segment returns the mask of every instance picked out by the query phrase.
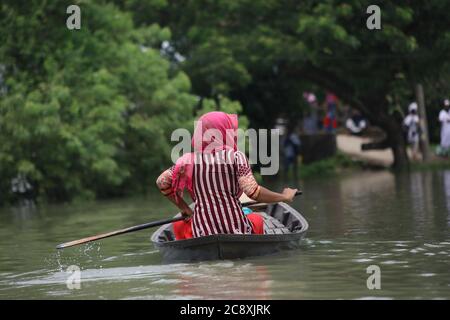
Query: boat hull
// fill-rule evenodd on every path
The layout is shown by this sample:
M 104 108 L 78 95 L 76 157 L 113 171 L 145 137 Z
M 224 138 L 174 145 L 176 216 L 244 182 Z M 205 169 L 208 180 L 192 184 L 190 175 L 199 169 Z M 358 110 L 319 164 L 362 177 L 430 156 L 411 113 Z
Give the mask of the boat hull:
M 279 234 L 266 234 L 262 235 L 248 234 L 244 235 L 240 234 L 221 234 L 176 241 L 173 238 L 172 225 L 167 225 L 160 228 L 152 235 L 151 239 L 157 249 L 161 252 L 164 261 L 169 262 L 199 261 L 208 260 L 239 259 L 255 256 L 269 255 L 284 250 L 298 248 L 308 228 L 308 224 L 301 214 L 286 204 L 282 203 L 270 205 L 265 208 L 265 219 L 270 220 L 278 221 L 277 225 L 283 227 Z M 278 230 L 270 230 L 274 232 Z

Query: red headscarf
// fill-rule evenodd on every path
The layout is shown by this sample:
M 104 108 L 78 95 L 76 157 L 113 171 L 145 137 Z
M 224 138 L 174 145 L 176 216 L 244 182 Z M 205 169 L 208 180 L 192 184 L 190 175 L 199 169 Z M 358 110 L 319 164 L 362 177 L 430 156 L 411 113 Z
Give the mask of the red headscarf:
M 175 198 L 178 202 L 179 197 L 182 197 L 183 191 L 186 187 L 193 198 L 193 190 L 192 181 L 194 161 L 196 154 L 201 153 L 214 153 L 217 151 L 231 149 L 237 152 L 237 138 L 238 120 L 237 115 L 217 111 L 207 113 L 200 117 L 197 122 L 194 130 L 194 134 L 191 142 L 195 153 L 187 153 L 178 159 L 175 165 L 173 175 L 172 188 L 174 192 Z

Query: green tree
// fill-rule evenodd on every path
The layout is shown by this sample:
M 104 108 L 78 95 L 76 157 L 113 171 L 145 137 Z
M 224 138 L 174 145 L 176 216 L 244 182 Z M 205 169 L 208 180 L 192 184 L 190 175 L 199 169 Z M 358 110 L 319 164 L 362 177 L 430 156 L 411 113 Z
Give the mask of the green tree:
M 169 162 L 170 148 L 168 137 L 174 128 L 187 125 L 193 118 L 197 98 L 191 94 L 189 78 L 174 67 L 170 61 L 162 56 L 159 49 L 162 42 L 170 39 L 170 31 L 153 24 L 140 28 L 134 27 L 131 15 L 104 1 L 75 1 L 82 9 L 81 30 L 67 30 L 65 22 L 67 17 L 66 8 L 74 1 L 3 1 L 0 10 L 0 202 L 11 199 L 11 180 L 21 174 L 31 183 L 37 196 L 51 199 L 62 200 L 78 197 L 106 196 L 145 189 L 152 186 L 156 171 Z
M 433 88 L 438 80 L 436 75 L 448 82 L 450 76 L 441 72 L 447 62 L 450 44 L 449 17 L 450 3 L 443 1 L 378 1 L 381 11 L 381 30 L 367 30 L 366 21 L 369 16 L 365 11 L 372 2 L 367 0 L 338 1 L 248 0 L 235 1 L 211 0 L 181 2 L 168 0 L 166 5 L 160 8 L 160 24 L 171 28 L 173 32 L 172 43 L 176 50 L 186 57 L 183 67 L 191 78 L 195 94 L 214 98 L 218 94 L 228 94 L 242 103 L 245 113 L 252 119 L 269 126 L 277 114 L 290 113 L 300 106 L 299 92 L 307 82 L 335 92 L 345 102 L 361 110 L 370 121 L 384 129 L 387 135 L 387 143 L 393 151 L 396 168 L 405 168 L 408 164 L 400 120 L 396 111 L 399 107 L 403 108 L 414 99 L 414 85 L 419 82 L 426 83 Z M 144 26 L 147 22 L 144 13 L 134 13 L 138 23 Z

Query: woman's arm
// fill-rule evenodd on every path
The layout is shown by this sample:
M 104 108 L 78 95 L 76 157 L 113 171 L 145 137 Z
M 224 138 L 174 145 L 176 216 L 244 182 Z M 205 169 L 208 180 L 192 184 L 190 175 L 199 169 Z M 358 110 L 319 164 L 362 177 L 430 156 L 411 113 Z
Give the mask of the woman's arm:
M 174 204 L 179 208 L 183 215 L 189 217 L 193 215 L 193 211 L 185 201 L 181 197 L 178 202 L 175 199 L 174 194 L 172 188 L 172 176 L 173 172 L 171 168 L 164 171 L 158 178 L 156 182 L 157 186 L 163 195 L 167 197 L 169 201 L 170 201 Z
M 186 202 L 181 198 L 178 199 L 178 203 L 175 199 L 173 194 L 172 194 L 167 197 L 173 204 L 174 204 L 179 208 L 183 216 L 184 216 L 187 218 L 191 217 L 193 215 L 193 211 L 192 210 Z
M 247 196 L 254 200 L 261 202 L 266 202 L 268 203 L 284 201 L 291 202 L 293 199 L 298 189 L 285 188 L 282 193 L 273 192 L 268 189 L 263 187 L 258 184 L 254 177 L 251 169 L 247 159 L 244 154 L 240 152 L 236 152 L 236 167 L 238 182 L 240 187 Z
M 260 191 L 258 195 L 255 200 L 259 202 L 264 202 L 268 203 L 277 202 L 292 202 L 293 198 L 294 198 L 296 193 L 298 190 L 297 189 L 285 188 L 282 193 L 273 192 L 266 188 L 261 186 L 258 187 L 260 187 Z

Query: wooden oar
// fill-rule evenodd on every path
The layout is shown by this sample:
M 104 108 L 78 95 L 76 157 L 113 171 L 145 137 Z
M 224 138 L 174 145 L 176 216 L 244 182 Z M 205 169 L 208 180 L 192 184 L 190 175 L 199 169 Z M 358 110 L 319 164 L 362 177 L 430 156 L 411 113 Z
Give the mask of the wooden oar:
M 140 230 L 160 226 L 166 224 L 171 223 L 185 219 L 185 218 L 181 216 L 179 217 L 156 221 L 122 229 L 106 233 L 89 237 L 84 238 L 60 244 L 56 246 L 57 249 L 61 249 L 90 242 L 114 236 L 123 234 Z

